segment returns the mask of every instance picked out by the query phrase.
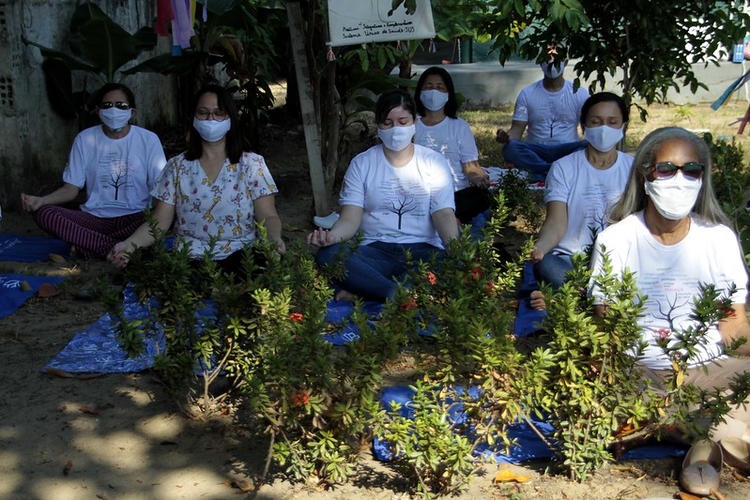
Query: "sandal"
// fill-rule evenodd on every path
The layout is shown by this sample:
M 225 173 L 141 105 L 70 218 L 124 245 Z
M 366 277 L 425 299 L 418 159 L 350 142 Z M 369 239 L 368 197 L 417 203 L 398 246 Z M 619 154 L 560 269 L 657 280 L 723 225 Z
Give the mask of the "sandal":
M 707 440 L 702 440 L 694 443 L 688 452 L 683 462 L 680 477 L 680 482 L 685 490 L 690 493 L 697 495 L 704 496 L 710 495 L 712 490 L 718 490 L 723 462 L 723 455 L 721 446 L 717 443 Z
M 723 452 L 724 461 L 730 466 L 745 474 L 750 474 L 750 444 L 739 437 L 725 437 L 719 442 Z

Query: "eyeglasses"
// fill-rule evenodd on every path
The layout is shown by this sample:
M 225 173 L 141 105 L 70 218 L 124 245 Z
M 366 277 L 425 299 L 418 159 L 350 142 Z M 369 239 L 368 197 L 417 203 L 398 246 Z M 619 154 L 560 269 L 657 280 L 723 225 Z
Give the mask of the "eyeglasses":
M 684 176 L 691 179 L 698 179 L 702 177 L 705 168 L 702 164 L 695 162 L 690 162 L 680 166 L 676 165 L 671 162 L 658 162 L 649 167 L 647 175 L 650 181 L 656 180 L 669 179 L 675 176 L 678 170 L 681 170 Z
M 113 107 L 122 110 L 128 110 L 132 108 L 128 102 L 119 101 L 115 102 L 107 101 L 100 103 L 99 108 L 102 109 L 109 109 Z
M 195 117 L 201 120 L 206 120 L 212 116 L 214 120 L 219 121 L 225 121 L 228 117 L 228 112 L 224 110 L 218 109 L 211 111 L 205 108 L 198 108 L 195 112 Z

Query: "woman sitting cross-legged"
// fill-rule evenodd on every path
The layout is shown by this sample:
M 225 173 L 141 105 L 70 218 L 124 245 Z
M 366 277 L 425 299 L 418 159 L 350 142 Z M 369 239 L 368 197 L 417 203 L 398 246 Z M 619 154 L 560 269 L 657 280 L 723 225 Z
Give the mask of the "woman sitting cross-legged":
M 428 147 L 444 155 L 448 161 L 452 172 L 455 193 L 456 217 L 464 224 L 470 223 L 475 216 L 489 209 L 492 203 L 492 196 L 489 191 L 490 182 L 489 176 L 480 165 L 477 146 L 469 124 L 457 115 L 458 102 L 451 76 L 446 70 L 440 67 L 430 67 L 421 74 L 415 92 L 415 101 L 419 117 L 416 124 L 415 143 Z
M 187 151 L 170 159 L 151 193 L 157 199 L 154 214 L 159 230 L 168 230 L 174 220 L 176 244 L 188 245 L 191 258 L 201 260 L 215 239 L 212 257 L 224 271 L 239 274 L 243 268 L 243 248 L 257 239 L 256 222 L 264 222 L 269 240 L 277 243 L 277 251 L 284 254 L 285 246 L 281 236 L 281 222 L 276 210 L 274 200 L 277 189 L 263 158 L 255 153 L 243 152 L 235 103 L 230 94 L 221 86 L 209 85 L 198 91 L 194 103 L 194 117 L 190 126 Z M 145 223 L 130 237 L 115 245 L 107 259 L 119 268 L 127 265 L 130 253 L 136 248 L 149 246 L 155 241 L 149 224 Z
M 377 102 L 375 113 L 379 139 L 383 142 L 354 157 L 344 177 L 340 198 L 341 216 L 330 230 L 318 229 L 308 235 L 307 243 L 320 247 L 316 255 L 318 265 L 331 264 L 336 260 L 343 242 L 351 239 L 358 233 L 362 234 L 361 244 L 344 254 L 345 276 L 336 284 L 336 300 L 350 300 L 357 296 L 367 300 L 382 301 L 393 298 L 400 281 L 408 271 L 407 250 L 414 261 L 428 260 L 435 254 L 441 254 L 448 241 L 459 234 L 454 211 L 453 186 L 450 169 L 446 160 L 442 155 L 412 142 L 415 133 L 416 105 L 410 94 L 401 90 L 391 90 L 382 94 Z
M 573 269 L 572 255 L 586 250 L 593 242 L 593 236 L 606 227 L 605 211 L 623 192 L 631 170 L 633 157 L 616 149 L 617 144 L 622 140 L 629 116 L 628 106 L 620 96 L 607 92 L 591 95 L 582 106 L 580 122 L 588 144 L 586 148 L 575 152 L 554 162 L 547 176 L 544 200 L 547 208 L 546 217 L 529 258 L 534 265 L 534 272 L 537 282 L 548 285 L 554 290 L 562 286 L 566 274 Z M 542 291 L 531 292 L 530 305 L 534 308 L 543 310 L 546 306 Z
M 608 254 L 615 277 L 627 270 L 633 273 L 638 290 L 645 297 L 644 310 L 637 320 L 646 347 L 638 361 L 647 375 L 660 386 L 673 371 L 673 356 L 688 356 L 688 351 L 665 352 L 661 344 L 674 345 L 679 334 L 697 325 L 692 309 L 702 285 L 710 284 L 725 295 L 731 293 L 731 308 L 726 318 L 710 326 L 704 338 L 687 360 L 688 370 L 685 381 L 705 390 L 726 389 L 733 376 L 750 370 L 750 360 L 727 355 L 723 347 L 739 339 L 750 340 L 750 327 L 745 310 L 748 276 L 743 254 L 736 235 L 726 224 L 727 219 L 720 207 L 712 190 L 710 153 L 706 142 L 689 131 L 675 127 L 657 129 L 644 138 L 635 156 L 634 167 L 622 198 L 612 209 L 612 224 L 597 237 L 591 262 L 595 277 L 603 273 L 603 256 Z M 725 423 L 712 430 L 713 440 L 730 435 L 750 442 L 750 400 L 729 410 Z M 606 300 L 597 286 L 592 286 L 598 314 L 606 314 Z M 750 355 L 750 343 L 745 343 L 737 350 L 740 355 Z
M 96 114 L 102 123 L 84 130 L 75 138 L 63 175 L 63 186 L 43 197 L 21 193 L 22 208 L 34 213 L 34 219 L 41 228 L 71 245 L 71 253 L 82 258 L 105 258 L 117 242 L 129 236 L 145 221 L 144 210 L 152 205 L 150 193 L 166 162 L 161 142 L 156 134 L 131 123 L 136 113 L 135 96 L 129 88 L 119 83 L 106 83 L 95 94 Z M 87 200 L 80 206 L 80 210 L 68 208 L 61 205 L 74 201 L 83 189 Z

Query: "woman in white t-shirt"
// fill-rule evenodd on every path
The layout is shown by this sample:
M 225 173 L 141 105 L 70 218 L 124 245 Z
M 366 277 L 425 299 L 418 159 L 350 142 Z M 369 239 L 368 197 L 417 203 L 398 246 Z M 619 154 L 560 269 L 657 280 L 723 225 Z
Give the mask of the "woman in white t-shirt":
M 408 92 L 396 89 L 381 94 L 376 105 L 375 118 L 381 143 L 358 155 L 352 160 L 345 175 L 340 195 L 341 215 L 330 230 L 318 229 L 308 235 L 307 242 L 320 248 L 315 257 L 319 265 L 326 265 L 336 262 L 342 250 L 346 272 L 344 278 L 335 283 L 337 300 L 351 300 L 357 296 L 370 300 L 383 301 L 393 298 L 400 281 L 408 271 L 406 254 L 407 250 L 414 261 L 424 261 L 441 252 L 449 240 L 457 236 L 458 230 L 454 209 L 452 177 L 447 161 L 442 155 L 412 142 L 415 131 L 416 107 L 414 100 Z M 351 239 L 359 233 L 363 239 L 356 248 L 342 247 L 341 243 Z
M 470 223 L 474 217 L 490 208 L 492 199 L 488 190 L 490 183 L 488 175 L 478 162 L 479 154 L 473 134 L 468 123 L 456 115 L 458 106 L 454 85 L 449 73 L 441 67 L 430 67 L 421 74 L 415 90 L 415 102 L 419 117 L 416 124 L 415 143 L 428 147 L 444 155 L 449 163 L 453 177 L 456 217 L 463 223 Z
M 707 144 L 693 133 L 677 127 L 656 129 L 646 136 L 636 152 L 633 169 L 622 197 L 611 211 L 612 224 L 596 238 L 591 264 L 595 276 L 603 272 L 603 253 L 608 254 L 615 277 L 626 270 L 633 272 L 638 291 L 645 297 L 644 310 L 638 321 L 646 347 L 638 361 L 652 380 L 661 382 L 672 373 L 672 360 L 660 345 L 676 342 L 677 334 L 696 324 L 691 317 L 693 303 L 702 284 L 712 284 L 721 292 L 728 293 L 735 287 L 727 317 L 711 327 L 688 361 L 689 369 L 685 381 L 707 390 L 725 388 L 734 375 L 750 370 L 750 360 L 727 356 L 723 346 L 739 339 L 750 339 L 750 329 L 745 310 L 748 274 L 736 233 L 726 225 L 727 219 L 714 195 L 711 182 L 712 161 Z M 740 406 L 732 409 L 719 429 L 713 429 L 713 439 L 718 440 L 727 435 L 750 439 L 750 406 Z M 597 313 L 605 316 L 607 299 L 594 284 L 591 290 L 598 303 Z M 750 342 L 738 348 L 737 354 L 750 355 Z
M 150 191 L 166 162 L 161 142 L 156 134 L 131 123 L 136 113 L 135 96 L 129 88 L 119 83 L 106 83 L 95 94 L 96 114 L 103 124 L 84 129 L 75 139 L 62 177 L 64 185 L 49 194 L 38 196 L 21 193 L 22 208 L 34 213 L 34 219 L 41 228 L 71 245 L 71 253 L 82 258 L 104 258 L 117 242 L 129 236 L 145 221 L 144 210 L 152 205 Z M 83 189 L 86 193 L 86 201 L 80 206 L 80 210 L 61 206 L 74 201 Z
M 281 222 L 275 207 L 275 195 L 278 191 L 262 156 L 243 151 L 236 106 L 230 93 L 219 85 L 208 85 L 199 90 L 194 101 L 194 114 L 189 133 L 188 146 L 186 151 L 170 159 L 152 191 L 156 203 L 154 213 L 158 229 L 165 231 L 173 224 L 177 245 L 188 245 L 191 257 L 198 262 L 208 252 L 223 270 L 241 275 L 243 268 L 243 248 L 258 239 L 256 222 L 264 222 L 268 239 L 276 243 L 278 253 L 284 253 L 285 245 L 281 235 Z M 107 258 L 119 268 L 128 264 L 130 253 L 136 248 L 149 246 L 155 241 L 149 223 L 144 223 L 132 236 L 115 245 Z
M 586 251 L 593 242 L 594 236 L 606 227 L 605 210 L 617 200 L 624 189 L 631 171 L 633 157 L 615 148 L 623 138 L 629 118 L 628 106 L 620 96 L 606 91 L 589 96 L 582 107 L 580 122 L 588 144 L 586 148 L 575 152 L 553 163 L 547 176 L 544 200 L 546 204 L 546 217 L 529 258 L 534 265 L 534 273 L 538 282 L 549 286 L 554 290 L 562 286 L 566 274 L 573 269 L 572 254 Z M 541 310 L 546 306 L 541 291 L 533 291 L 531 295 L 531 306 Z

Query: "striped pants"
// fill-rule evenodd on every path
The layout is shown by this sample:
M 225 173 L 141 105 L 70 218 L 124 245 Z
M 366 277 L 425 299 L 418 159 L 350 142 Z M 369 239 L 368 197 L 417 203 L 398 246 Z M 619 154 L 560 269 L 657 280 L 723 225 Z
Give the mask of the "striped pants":
M 45 205 L 34 213 L 35 222 L 44 230 L 74 247 L 77 256 L 85 258 L 102 258 L 106 256 L 114 245 L 130 236 L 146 220 L 143 212 L 112 218 L 100 218 L 79 210 L 74 210 L 52 205 Z

